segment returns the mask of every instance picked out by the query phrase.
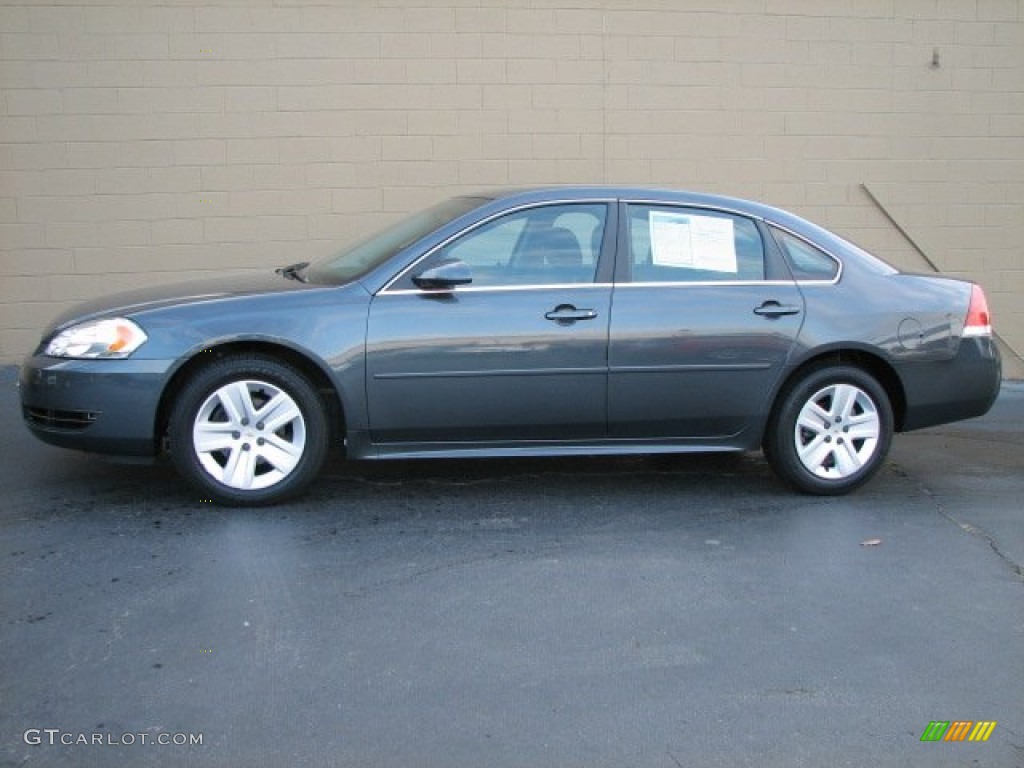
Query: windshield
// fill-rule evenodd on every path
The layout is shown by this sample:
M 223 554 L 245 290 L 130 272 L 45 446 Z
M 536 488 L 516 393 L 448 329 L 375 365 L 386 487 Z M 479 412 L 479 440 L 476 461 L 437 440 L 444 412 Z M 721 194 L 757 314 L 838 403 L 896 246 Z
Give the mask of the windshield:
M 304 275 L 308 281 L 314 283 L 341 284 L 357 278 L 383 263 L 404 248 L 465 213 L 487 202 L 487 198 L 473 197 L 455 197 L 419 212 L 354 245 L 347 248 L 340 253 L 313 263 Z

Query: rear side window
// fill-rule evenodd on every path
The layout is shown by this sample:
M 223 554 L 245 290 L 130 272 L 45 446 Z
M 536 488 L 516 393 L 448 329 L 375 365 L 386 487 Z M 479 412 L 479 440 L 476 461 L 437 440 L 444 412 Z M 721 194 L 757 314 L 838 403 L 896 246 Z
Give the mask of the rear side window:
M 765 279 L 764 247 L 758 228 L 753 222 L 742 217 L 718 211 L 667 206 L 630 205 L 628 220 L 633 282 L 715 282 L 760 281 Z
M 835 259 L 807 242 L 782 230 L 772 227 L 771 231 L 793 275 L 795 280 L 807 280 L 830 281 L 835 279 L 839 270 L 839 264 Z

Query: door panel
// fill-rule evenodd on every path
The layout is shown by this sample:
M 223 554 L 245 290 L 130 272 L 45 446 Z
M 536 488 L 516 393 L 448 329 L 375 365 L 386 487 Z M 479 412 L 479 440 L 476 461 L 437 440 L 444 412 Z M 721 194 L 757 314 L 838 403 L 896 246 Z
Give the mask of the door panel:
M 765 317 L 753 311 L 769 300 L 788 307 L 802 307 L 803 302 L 796 285 L 770 285 L 620 287 L 615 293 L 609 353 L 609 418 L 612 437 L 724 437 L 741 432 L 761 409 L 764 399 L 777 380 L 800 327 L 802 313 Z
M 370 309 L 367 352 L 369 416 L 374 443 L 415 442 L 559 440 L 603 437 L 607 427 L 607 352 L 611 283 L 595 283 L 596 276 L 610 272 L 607 230 L 615 225 L 606 202 L 546 204 L 519 209 L 488 219 L 429 254 L 373 299 Z M 416 275 L 442 262 L 456 262 L 472 275 L 472 284 L 444 290 L 414 289 Z
M 627 206 L 622 240 L 625 257 L 614 294 L 609 343 L 609 433 L 613 437 L 725 438 L 739 433 L 751 425 L 781 373 L 802 324 L 804 304 L 799 289 L 792 280 L 782 279 L 766 249 L 761 231 L 752 220 L 721 211 L 638 204 Z
M 611 288 L 604 285 L 529 289 L 458 290 L 445 294 L 404 292 L 378 295 L 371 306 L 368 333 L 368 399 L 373 442 L 422 442 L 578 439 L 604 436 L 606 428 L 606 348 Z

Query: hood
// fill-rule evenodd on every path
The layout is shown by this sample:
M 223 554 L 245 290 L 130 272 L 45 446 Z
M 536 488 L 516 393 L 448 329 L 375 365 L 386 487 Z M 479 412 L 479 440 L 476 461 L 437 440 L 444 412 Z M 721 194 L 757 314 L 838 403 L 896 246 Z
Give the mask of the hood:
M 152 286 L 103 296 L 80 304 L 59 316 L 50 327 L 52 331 L 69 324 L 106 316 L 129 316 L 147 310 L 177 305 L 217 300 L 241 296 L 286 292 L 323 287 L 289 279 L 270 271 L 257 273 L 245 272 Z

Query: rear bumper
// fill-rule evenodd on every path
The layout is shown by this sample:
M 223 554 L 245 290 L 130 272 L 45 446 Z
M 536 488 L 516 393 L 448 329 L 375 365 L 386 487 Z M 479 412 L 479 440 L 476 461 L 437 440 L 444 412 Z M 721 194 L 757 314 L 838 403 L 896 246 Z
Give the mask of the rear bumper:
M 1001 383 L 1001 358 L 993 339 L 988 337 L 962 338 L 956 357 L 946 362 L 908 363 L 896 367 L 903 385 L 906 399 L 906 408 L 901 431 L 908 431 L 981 416 L 988 412 L 998 396 Z
M 26 359 L 20 371 L 19 384 L 23 418 L 27 427 L 37 438 L 57 446 L 99 453 L 127 456 L 152 456 L 157 452 L 156 417 L 161 393 L 169 375 L 173 360 L 69 360 L 39 356 Z

